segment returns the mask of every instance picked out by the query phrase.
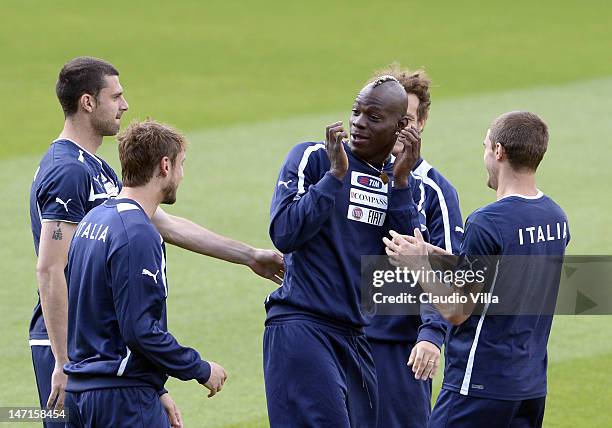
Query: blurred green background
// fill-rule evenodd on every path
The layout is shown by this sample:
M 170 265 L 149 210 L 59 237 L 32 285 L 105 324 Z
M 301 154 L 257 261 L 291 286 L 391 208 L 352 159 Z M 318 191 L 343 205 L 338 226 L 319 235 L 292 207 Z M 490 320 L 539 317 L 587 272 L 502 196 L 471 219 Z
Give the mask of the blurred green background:
M 261 246 L 271 247 L 267 234 L 268 208 L 278 170 L 288 150 L 298 141 L 323 139 L 325 125 L 339 119 L 347 121 L 354 96 L 373 71 L 395 61 L 412 68 L 424 66 L 434 80 L 433 105 L 423 139 L 423 155 L 457 186 L 464 216 L 495 197 L 485 186 L 481 144 L 490 121 L 505 110 L 526 109 L 539 113 L 550 125 L 551 142 L 540 171 L 539 188 L 557 200 L 568 214 L 572 236 L 570 254 L 610 254 L 612 160 L 612 48 L 611 3 L 603 1 L 518 1 L 510 2 L 294 1 L 89 2 L 4 1 L 0 15 L 0 190 L 0 251 L 4 284 L 0 289 L 0 306 L 3 322 L 0 349 L 0 406 L 35 406 L 37 398 L 27 339 L 28 321 L 36 299 L 35 262 L 28 217 L 28 188 L 40 157 L 61 129 L 63 118 L 53 90 L 60 67 L 75 55 L 103 57 L 117 66 L 130 108 L 122 122 L 150 117 L 173 124 L 188 134 L 191 144 L 178 203 L 167 210 L 187 217 L 215 231 Z M 170 381 L 168 387 L 183 413 L 187 426 L 232 427 L 267 427 L 261 358 L 264 313 L 262 301 L 274 287 L 243 268 L 170 248 L 168 255 L 170 328 L 178 338 L 224 366 L 231 376 L 223 392 L 209 401 L 198 384 Z M 612 356 L 612 320 L 608 317 L 569 317 L 556 317 L 550 345 L 549 391 L 545 423 L 547 427 L 608 427 L 612 416 L 609 404 Z M 119 171 L 115 141 L 109 137 L 99 153 Z

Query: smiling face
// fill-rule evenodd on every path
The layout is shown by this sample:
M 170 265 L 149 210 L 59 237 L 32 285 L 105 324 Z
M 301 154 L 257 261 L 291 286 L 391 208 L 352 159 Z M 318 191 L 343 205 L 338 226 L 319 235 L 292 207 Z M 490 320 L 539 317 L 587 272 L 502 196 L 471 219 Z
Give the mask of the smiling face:
M 112 136 L 117 134 L 120 128 L 120 122 L 122 114 L 128 110 L 128 104 L 123 95 L 123 89 L 119 82 L 118 76 L 107 76 L 104 77 L 105 85 L 99 92 L 95 100 L 95 107 L 91 113 L 91 122 L 92 126 L 97 133 L 102 136 Z
M 408 121 L 405 114 L 407 107 L 407 97 L 403 88 L 399 83 L 391 81 L 379 85 L 369 84 L 359 93 L 354 103 L 350 120 L 350 147 L 353 153 L 360 158 L 377 166 L 382 164 L 391 152 L 396 140 L 396 133 L 405 127 Z

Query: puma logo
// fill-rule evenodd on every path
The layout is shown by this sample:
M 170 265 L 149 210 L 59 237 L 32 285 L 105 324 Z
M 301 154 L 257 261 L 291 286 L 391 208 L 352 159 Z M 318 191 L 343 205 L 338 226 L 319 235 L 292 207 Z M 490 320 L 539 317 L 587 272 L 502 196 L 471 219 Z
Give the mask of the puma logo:
M 282 181 L 280 179 L 277 185 L 277 187 L 281 187 L 279 186 L 284 185 L 287 190 L 288 188 L 288 184 L 292 182 L 294 180 Z
M 61 199 L 58 197 L 56 197 L 56 201 L 55 202 L 60 204 L 63 205 L 66 211 L 67 212 L 68 212 L 68 208 L 67 206 L 71 199 L 69 199 L 65 202 Z
M 159 270 L 157 270 L 155 274 L 151 273 L 149 270 L 145 269 L 142 270 L 142 275 L 149 276 L 153 278 L 155 282 L 156 285 L 157 283 L 157 276 L 159 272 Z

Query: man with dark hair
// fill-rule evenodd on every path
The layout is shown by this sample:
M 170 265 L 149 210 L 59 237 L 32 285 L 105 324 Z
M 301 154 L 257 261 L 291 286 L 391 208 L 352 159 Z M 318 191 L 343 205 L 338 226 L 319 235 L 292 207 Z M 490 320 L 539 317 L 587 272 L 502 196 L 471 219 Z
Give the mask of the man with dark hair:
M 168 330 L 166 301 L 169 293 L 164 241 L 151 221 L 160 204 L 173 204 L 176 200 L 176 193 L 183 176 L 186 143 L 184 137 L 171 128 L 153 121 L 131 124 L 118 139 L 124 186 L 118 196 L 89 211 L 77 227 L 70 249 L 67 273 L 69 301 L 68 332 L 68 363 L 64 366 L 69 379 L 66 388 L 66 406 L 70 413 L 69 426 L 77 428 L 94 427 L 182 427 L 181 415 L 163 387 L 169 375 L 186 381 L 194 379 L 210 390 L 209 398 L 221 390 L 227 377 L 224 369 L 216 363 L 203 361 L 195 350 L 181 346 Z
M 537 115 L 527 112 L 509 112 L 493 120 L 484 142 L 484 162 L 488 175 L 487 185 L 496 191 L 497 201 L 475 211 L 468 217 L 457 269 L 485 273 L 485 282 L 468 281 L 442 283 L 433 276 L 423 276 L 420 284 L 425 292 L 444 297 L 453 295 L 457 300 L 436 304 L 441 314 L 453 325 L 446 343 L 446 365 L 443 385 L 429 422 L 429 427 L 542 427 L 546 394 L 547 347 L 561 272 L 561 261 L 570 238 L 566 215 L 558 205 L 538 189 L 536 183 L 536 170 L 548 145 L 548 127 Z M 451 253 L 424 242 L 417 229 L 414 237 L 392 233 L 392 240 L 385 238 L 387 252 L 396 263 L 418 266 L 426 271 L 431 269 L 426 257 L 407 257 Z M 474 313 L 476 306 L 471 300 L 483 290 L 510 298 L 501 314 L 492 299 L 479 307 L 479 313 Z M 456 304 L 462 297 L 466 298 L 467 304 Z
M 100 92 L 106 85 L 105 76 L 119 76 L 118 70 L 111 64 L 107 62 L 96 58 L 86 57 L 79 57 L 74 59 L 65 65 L 60 72 L 56 86 L 56 94 L 66 117 L 74 115 L 78 111 L 80 98 L 82 94 L 86 93 L 91 94 L 96 100 Z M 116 135 L 117 131 L 109 135 Z
M 440 363 L 440 351 L 446 335 L 447 324 L 436 310 L 430 307 L 422 306 L 420 315 L 377 315 L 366 329 L 366 335 L 371 345 L 378 379 L 379 398 L 378 427 L 418 428 L 426 426 L 431 410 L 432 381 Z M 458 252 L 463 233 L 461 213 L 457 193 L 452 184 L 423 158 L 418 158 L 411 176 L 414 198 L 421 217 L 423 232 L 429 234 L 429 242 L 450 252 Z M 408 97 L 407 113 L 409 124 L 422 132 L 427 122 L 431 101 L 430 92 L 431 82 L 424 70 L 411 71 L 401 69 L 398 63 L 376 73 L 374 79 L 381 75 L 392 75 L 403 85 Z M 394 148 L 394 155 L 402 147 L 399 141 Z M 406 363 L 412 367 L 412 373 L 406 368 Z
M 121 115 L 128 109 L 116 68 L 104 60 L 80 56 L 67 63 L 60 72 L 56 88 L 57 95 L 65 114 L 64 128 L 42 159 L 35 175 L 30 194 L 30 217 L 35 250 L 38 256 L 37 273 L 39 301 L 35 308 L 30 326 L 29 336 L 34 368 L 41 407 L 62 409 L 66 377 L 62 369 L 67 360 L 66 351 L 67 293 L 64 271 L 67 261 L 69 244 L 79 223 L 89 210 L 118 194 L 121 184 L 112 168 L 95 154 L 105 137 L 114 135 L 119 131 Z M 249 266 L 258 275 L 280 283 L 283 265 L 282 257 L 275 251 L 257 249 L 211 232 L 183 218 L 167 215 L 160 207 L 153 217 L 153 222 L 167 242 L 198 253 Z
M 419 156 L 420 138 L 417 130 L 407 127 L 407 96 L 399 82 L 391 76 L 383 76 L 362 89 L 355 100 L 350 119 L 350 143 L 342 142 L 347 135 L 341 121 L 327 126 L 325 143 L 300 143 L 290 151 L 280 172 L 271 204 L 270 236 L 275 246 L 285 254 L 287 272 L 282 286 L 269 295 L 265 304 L 267 315 L 264 337 L 264 373 L 270 427 L 306 426 L 353 427 L 372 427 L 376 425 L 377 401 L 376 376 L 369 345 L 362 330 L 370 318 L 361 310 L 360 289 L 360 271 L 361 255 L 383 255 L 382 237 L 391 229 L 398 228 L 408 232 L 418 225 L 416 208 L 409 183 L 409 174 Z M 400 133 L 403 149 L 394 159 L 390 155 Z

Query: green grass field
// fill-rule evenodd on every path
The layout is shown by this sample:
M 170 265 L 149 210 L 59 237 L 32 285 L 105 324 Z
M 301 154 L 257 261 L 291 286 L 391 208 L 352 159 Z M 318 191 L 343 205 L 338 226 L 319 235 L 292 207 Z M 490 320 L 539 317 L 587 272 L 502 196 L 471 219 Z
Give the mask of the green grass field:
M 406 66 L 426 66 L 435 81 L 431 117 L 424 135 L 424 156 L 457 186 L 464 215 L 495 197 L 485 186 L 481 143 L 490 120 L 506 110 L 525 109 L 536 111 L 550 124 L 550 148 L 540 169 L 540 188 L 559 202 L 568 214 L 572 236 L 570 254 L 610 254 L 612 248 L 611 192 L 612 126 L 612 31 L 609 21 L 612 5 L 606 2 L 432 2 L 426 5 L 400 2 L 258 2 L 180 2 L 163 6 L 142 2 L 108 2 L 97 5 L 74 2 L 5 1 L 0 19 L 0 113 L 1 253 L 4 286 L 0 288 L 0 308 L 3 320 L 0 350 L 0 406 L 33 406 L 37 401 L 27 339 L 29 316 L 36 299 L 35 267 L 27 207 L 29 186 L 42 152 L 61 129 L 62 115 L 54 96 L 54 83 L 61 64 L 73 56 L 87 54 L 106 58 L 119 67 L 130 109 L 125 119 L 152 117 L 179 126 L 190 138 L 185 180 L 180 188 L 177 205 L 167 209 L 212 229 L 258 246 L 270 247 L 267 229 L 269 203 L 278 170 L 290 146 L 300 141 L 323 138 L 325 124 L 347 119 L 354 96 L 372 71 L 396 59 Z M 264 312 L 262 302 L 273 286 L 245 269 L 169 247 L 168 260 L 170 328 L 182 342 L 200 349 L 206 358 L 222 363 L 231 376 L 223 392 L 209 401 L 197 383 L 169 382 L 168 386 L 189 427 L 267 427 L 261 357 Z M 610 393 L 612 354 L 612 317 L 556 317 L 550 344 L 549 391 L 545 427 L 603 427 L 611 425 Z M 100 154 L 119 171 L 115 140 L 107 138 Z

